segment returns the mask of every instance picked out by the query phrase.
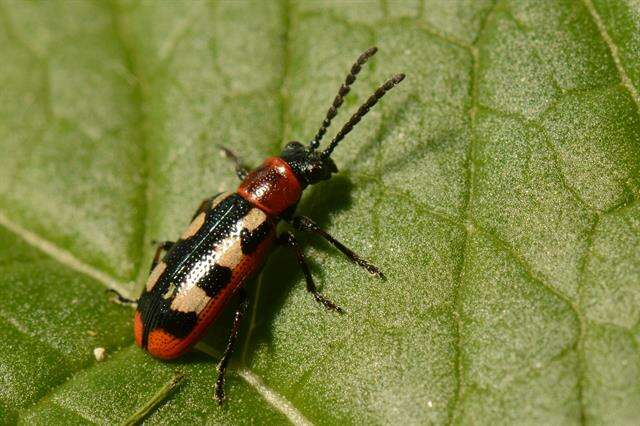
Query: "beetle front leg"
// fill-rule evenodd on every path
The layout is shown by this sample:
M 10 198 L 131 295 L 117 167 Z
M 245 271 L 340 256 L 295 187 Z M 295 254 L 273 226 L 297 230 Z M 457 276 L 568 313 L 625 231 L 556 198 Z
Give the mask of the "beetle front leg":
M 241 161 L 235 153 L 227 148 L 220 146 L 221 151 L 222 151 L 226 158 L 230 159 L 235 165 L 235 170 L 236 174 L 240 180 L 244 180 L 244 178 L 248 175 L 249 171 L 243 166 Z
M 215 398 L 221 406 L 223 402 L 224 398 L 224 392 L 225 374 L 227 366 L 235 348 L 238 333 L 241 321 L 249 305 L 249 301 L 246 292 L 241 288 L 239 292 L 240 301 L 235 313 L 232 328 L 228 340 L 227 345 L 222 357 L 217 366 L 217 377 L 215 387 Z
M 353 262 L 364 269 L 368 272 L 380 278 L 385 278 L 384 275 L 380 269 L 361 257 L 345 246 L 321 228 L 309 218 L 305 216 L 297 216 L 290 220 L 295 229 L 302 231 L 311 232 L 316 234 L 322 237 L 330 243 L 345 255 Z
M 152 262 L 150 270 L 151 272 L 156 267 L 160 259 L 162 252 L 170 250 L 173 245 L 176 243 L 172 241 L 166 241 L 158 243 Z
M 335 311 L 339 313 L 344 313 L 343 309 L 327 298 L 317 290 L 308 266 L 304 257 L 303 251 L 300 247 L 298 242 L 294 235 L 289 232 L 285 232 L 278 237 L 278 243 L 289 247 L 294 251 L 298 264 L 302 270 L 305 277 L 307 291 L 312 294 L 317 302 L 323 304 L 327 309 Z

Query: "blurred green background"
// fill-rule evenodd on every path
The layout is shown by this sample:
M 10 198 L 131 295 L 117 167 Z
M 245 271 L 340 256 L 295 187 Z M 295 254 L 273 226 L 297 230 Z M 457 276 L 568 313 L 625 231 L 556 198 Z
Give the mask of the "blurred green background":
M 0 424 L 110 424 L 123 422 L 181 369 L 187 379 L 146 419 L 147 423 L 278 424 L 635 424 L 640 416 L 640 66 L 640 9 L 635 1 L 575 0 L 434 0 L 361 2 L 315 1 L 0 1 Z M 109 303 L 104 287 L 115 285 L 135 297 L 147 275 L 153 240 L 173 239 L 187 223 L 202 198 L 238 184 L 230 164 L 220 156 L 215 144 L 226 144 L 254 166 L 293 139 L 307 141 L 314 135 L 341 81 L 359 53 L 373 44 L 381 49 L 362 73 L 328 135 L 332 134 L 381 81 L 400 71 L 408 78 L 379 104 L 333 155 L 341 174 L 309 190 L 299 208 L 337 237 L 384 269 L 388 281 L 373 280 L 320 240 L 304 236 L 314 275 L 323 292 L 348 311 L 343 317 L 323 311 L 305 291 L 303 279 L 289 252 L 277 251 L 262 274 L 249 284 L 252 305 L 228 379 L 228 403 L 221 409 L 213 401 L 215 367 L 229 324 L 228 315 L 213 327 L 207 348 L 170 363 L 154 360 L 133 345 L 130 309 Z M 107 361 L 97 363 L 93 348 L 106 347 Z

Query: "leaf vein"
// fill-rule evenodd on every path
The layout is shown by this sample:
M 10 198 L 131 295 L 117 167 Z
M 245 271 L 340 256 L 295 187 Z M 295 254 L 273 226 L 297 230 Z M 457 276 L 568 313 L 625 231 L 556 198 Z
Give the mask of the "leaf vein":
M 53 243 L 21 226 L 10 219 L 0 210 L 0 224 L 8 230 L 22 238 L 25 242 L 48 255 L 55 260 L 68 267 L 92 278 L 109 288 L 116 290 L 122 294 L 130 296 L 130 293 L 124 284 L 120 283 L 104 272 L 84 262 L 77 258 L 70 252 L 59 247 Z
M 574 304 L 568 296 L 547 283 L 535 273 L 533 267 L 507 242 L 491 231 L 474 222 L 473 225 L 476 231 L 480 232 L 496 245 L 500 249 L 511 257 L 520 267 L 524 272 L 527 278 L 536 283 L 569 305 L 574 312 L 576 317 L 580 317 L 580 314 Z
M 284 414 L 291 423 L 295 425 L 312 425 L 312 423 L 286 399 L 281 395 L 265 385 L 262 380 L 249 369 L 244 368 L 239 370 L 238 369 L 238 374 L 261 395 L 264 399 L 266 401 L 279 411 Z
M 586 359 L 586 354 L 584 346 L 584 340 L 586 332 L 586 322 L 580 315 L 579 319 L 580 323 L 580 332 L 576 346 L 577 350 L 578 368 L 578 386 L 580 409 L 580 420 L 582 425 L 586 424 L 586 414 L 587 410 L 585 405 L 584 396 L 584 391 L 586 379 L 585 376 L 585 368 L 587 364 Z M 586 236 L 586 244 L 585 251 L 578 269 L 579 278 L 578 295 L 578 308 L 583 310 L 584 304 L 584 296 L 585 272 L 593 244 L 594 237 L 600 222 L 601 217 L 596 215 L 589 231 Z
M 6 321 L 14 330 L 28 338 L 28 339 L 33 340 L 41 344 L 54 352 L 62 358 L 65 358 L 65 354 L 59 349 L 55 347 L 45 340 L 41 339 L 37 334 L 31 334 L 27 328 L 13 317 L 6 314 L 4 311 L 0 310 L 0 318 Z
M 640 96 L 637 90 L 625 69 L 620 58 L 619 49 L 609 34 L 605 24 L 594 6 L 592 0 L 583 0 L 584 5 L 588 11 L 590 16 L 597 28 L 599 33 L 609 50 L 619 75 L 622 84 L 623 84 L 630 94 L 635 103 L 640 115 Z
M 563 164 L 558 151 L 551 141 L 546 128 L 536 119 L 529 118 L 517 113 L 504 111 L 482 104 L 478 106 L 483 110 L 504 118 L 521 122 L 523 125 L 532 127 L 541 134 L 544 142 L 552 157 L 553 162 L 559 177 L 560 184 L 582 208 L 592 213 L 597 213 L 596 209 L 590 206 L 579 194 L 577 190 L 568 181 L 564 173 Z
M 70 374 L 60 381 L 52 385 L 47 392 L 40 396 L 38 400 L 33 403 L 29 408 L 20 413 L 21 417 L 26 413 L 34 409 L 46 400 L 51 398 L 51 402 L 59 407 L 71 412 L 75 413 L 90 421 L 95 422 L 95 419 L 89 419 L 83 414 L 66 406 L 62 406 L 59 402 L 52 398 L 56 391 L 75 378 L 77 374 L 97 367 L 99 364 L 95 363 L 85 363 L 74 369 L 69 367 Z M 110 355 L 111 357 L 129 347 L 133 346 L 133 344 L 114 350 Z

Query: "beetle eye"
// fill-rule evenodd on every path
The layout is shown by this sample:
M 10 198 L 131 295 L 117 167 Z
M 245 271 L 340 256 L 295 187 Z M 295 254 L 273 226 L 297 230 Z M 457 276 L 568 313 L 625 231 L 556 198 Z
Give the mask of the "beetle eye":
M 304 146 L 300 143 L 301 142 L 296 141 L 292 141 L 288 143 L 287 143 L 285 147 L 285 149 L 291 149 L 300 148 Z

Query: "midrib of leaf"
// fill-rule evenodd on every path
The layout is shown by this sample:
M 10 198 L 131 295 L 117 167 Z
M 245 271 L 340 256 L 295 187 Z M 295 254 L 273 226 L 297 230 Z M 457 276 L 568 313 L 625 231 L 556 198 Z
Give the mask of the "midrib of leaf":
M 42 237 L 32 232 L 11 220 L 0 210 L 0 224 L 11 232 L 17 235 L 32 246 L 45 253 L 52 258 L 62 264 L 70 268 L 90 277 L 99 282 L 108 288 L 114 289 L 124 294 L 129 294 L 128 287 L 119 282 L 108 274 L 80 260 L 71 253 Z

